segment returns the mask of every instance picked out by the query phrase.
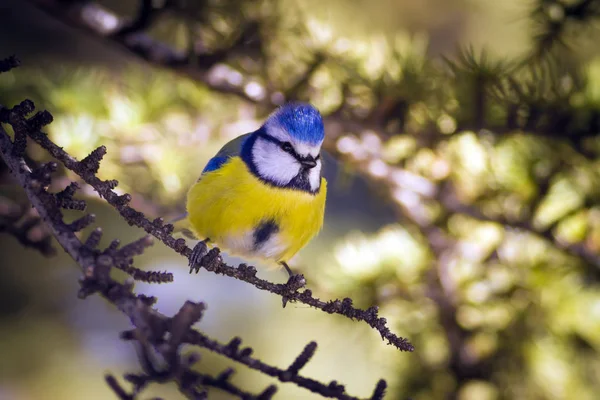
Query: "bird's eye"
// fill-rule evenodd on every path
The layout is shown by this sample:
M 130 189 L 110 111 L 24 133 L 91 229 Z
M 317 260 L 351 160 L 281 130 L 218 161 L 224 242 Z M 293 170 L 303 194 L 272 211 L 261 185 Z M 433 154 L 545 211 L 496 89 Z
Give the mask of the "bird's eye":
M 292 147 L 291 143 L 287 142 L 283 142 L 281 145 L 281 148 L 285 151 L 289 153 L 291 153 L 293 151 L 293 147 Z

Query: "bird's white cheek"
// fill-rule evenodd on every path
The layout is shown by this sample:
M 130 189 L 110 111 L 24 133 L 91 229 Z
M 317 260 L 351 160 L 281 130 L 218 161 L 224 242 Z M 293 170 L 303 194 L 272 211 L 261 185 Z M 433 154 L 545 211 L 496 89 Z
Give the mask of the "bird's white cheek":
M 321 162 L 319 159 L 316 166 L 310 170 L 309 175 L 309 183 L 312 191 L 316 191 L 320 186 L 321 178 Z
M 289 183 L 300 171 L 300 166 L 294 157 L 282 151 L 277 147 L 269 143 L 265 143 L 261 141 L 257 141 L 252 152 L 253 160 L 259 175 L 263 178 L 274 182 L 281 185 Z

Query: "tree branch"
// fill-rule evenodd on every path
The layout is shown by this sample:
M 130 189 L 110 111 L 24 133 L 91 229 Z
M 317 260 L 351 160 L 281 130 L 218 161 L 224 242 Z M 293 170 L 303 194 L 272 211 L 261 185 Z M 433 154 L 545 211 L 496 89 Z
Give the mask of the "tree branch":
M 100 161 L 106 153 L 106 148 L 102 146 L 93 151 L 90 155 L 80 162 L 76 160 L 51 141 L 46 134 L 39 130 L 40 121 L 47 121 L 52 117 L 48 112 L 44 111 L 37 114 L 28 121 L 24 122 L 28 127 L 28 136 L 63 164 L 68 169 L 80 176 L 83 180 L 97 191 L 109 204 L 113 206 L 130 225 L 138 226 L 161 241 L 167 246 L 188 258 L 191 254 L 192 250 L 182 238 L 176 239 L 171 235 L 174 227 L 170 224 L 164 224 L 163 218 L 158 218 L 151 222 L 141 213 L 127 205 L 131 199 L 130 194 L 119 195 L 113 191 L 119 182 L 114 180 L 102 181 L 94 174 L 98 169 Z M 414 351 L 413 347 L 407 340 L 397 336 L 390 331 L 385 318 L 378 317 L 378 308 L 374 307 L 364 310 L 354 308 L 350 298 L 332 300 L 326 302 L 312 296 L 312 292 L 308 289 L 300 291 L 305 285 L 304 277 L 300 275 L 285 284 L 275 284 L 257 277 L 255 267 L 242 264 L 236 268 L 223 263 L 218 248 L 213 248 L 206 257 L 203 266 L 206 270 L 238 279 L 251 284 L 261 290 L 265 290 L 278 295 L 282 297 L 284 305 L 288 302 L 300 302 L 328 313 L 334 313 L 365 322 L 380 333 L 381 337 L 402 351 Z
M 147 236 L 120 248 L 118 241 L 114 241 L 104 250 L 96 249 L 102 234 L 100 227 L 94 230 L 83 243 L 75 233 L 93 221 L 93 215 L 88 214 L 69 224 L 65 223 L 60 207 L 85 209 L 85 201 L 71 199 L 78 186 L 72 184 L 57 194 L 50 193 L 46 188 L 51 179 L 50 172 L 57 168 L 44 165 L 32 170 L 23 159 L 25 147 L 16 150 L 20 134 L 31 138 L 48 151 L 67 168 L 75 172 L 113 206 L 131 224 L 142 228 L 188 258 L 191 252 L 183 239 L 174 239 L 170 234 L 173 229 L 172 225 L 163 225 L 161 218 L 151 222 L 127 204 L 131 197 L 127 194 L 119 196 L 112 189 L 117 186 L 117 181 L 102 181 L 94 176 L 107 149 L 101 147 L 79 162 L 52 142 L 40 129 L 53 120 L 49 112 L 40 112 L 30 118 L 25 117 L 35 110 L 33 103 L 27 100 L 12 109 L 0 108 L 0 123 L 9 123 L 17 133 L 13 142 L 0 124 L 0 154 L 13 176 L 24 189 L 31 202 L 63 248 L 78 264 L 83 272 L 79 294 L 82 299 L 96 292 L 113 304 L 131 320 L 134 330 L 123 332 L 122 339 L 135 341 L 139 348 L 140 362 L 145 371 L 144 375 L 127 375 L 126 379 L 134 384 L 134 393 L 128 394 L 111 375 L 106 377 L 108 384 L 120 398 L 134 399 L 148 383 L 174 381 L 178 384 L 180 391 L 190 398 L 205 398 L 204 387 L 209 386 L 221 389 L 244 399 L 270 399 L 276 391 L 275 386 L 269 386 L 260 394 L 255 396 L 240 389 L 228 381 L 231 374 L 229 370 L 214 378 L 194 371 L 189 367 L 198 360 L 197 356 L 183 360 L 180 352 L 182 345 L 189 344 L 203 347 L 284 382 L 293 382 L 298 386 L 327 397 L 343 400 L 354 400 L 358 398 L 346 394 L 344 386 L 334 381 L 327 384 L 300 375 L 299 371 L 312 358 L 317 345 L 312 341 L 286 370 L 271 366 L 251 356 L 252 348 L 240 348 L 241 340 L 235 337 L 227 344 L 223 344 L 190 327 L 202 318 L 205 307 L 203 303 L 186 302 L 175 316 L 169 318 L 152 308 L 156 298 L 136 294 L 132 291 L 134 279 L 157 283 L 172 281 L 172 274 L 142 271 L 130 265 L 134 256 L 142 253 L 153 241 Z M 257 288 L 281 295 L 285 301 L 299 301 L 330 313 L 336 313 L 364 321 L 379 331 L 381 336 L 400 349 L 413 351 L 413 345 L 389 332 L 384 318 L 379 318 L 375 307 L 365 311 L 353 308 L 351 299 L 324 302 L 312 297 L 310 290 L 298 291 L 305 283 L 303 276 L 297 276 L 285 285 L 275 284 L 256 278 L 256 268 L 242 264 L 237 269 L 222 263 L 217 248 L 210 251 L 206 269 L 253 283 Z M 111 278 L 111 268 L 119 268 L 130 274 L 131 278 L 122 283 Z M 377 384 L 371 399 L 382 399 L 386 385 L 383 380 Z

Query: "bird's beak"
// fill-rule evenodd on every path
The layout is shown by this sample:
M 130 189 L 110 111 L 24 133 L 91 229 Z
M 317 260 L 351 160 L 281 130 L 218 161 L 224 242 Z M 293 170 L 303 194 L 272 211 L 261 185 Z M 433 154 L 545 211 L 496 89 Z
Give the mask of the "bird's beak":
M 314 168 L 317 164 L 316 160 L 311 156 L 306 157 L 308 158 L 304 158 L 300 160 L 301 165 L 305 168 L 308 169 Z

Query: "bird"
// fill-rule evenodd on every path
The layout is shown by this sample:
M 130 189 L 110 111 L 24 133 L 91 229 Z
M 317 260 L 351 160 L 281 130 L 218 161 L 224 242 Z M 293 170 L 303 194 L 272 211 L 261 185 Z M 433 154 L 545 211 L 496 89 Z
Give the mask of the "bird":
M 208 244 L 215 244 L 228 254 L 274 262 L 274 266 L 284 266 L 291 279 L 294 275 L 288 264 L 291 258 L 319 233 L 323 226 L 327 189 L 327 181 L 322 175 L 321 149 L 325 134 L 322 115 L 312 104 L 301 102 L 288 102 L 272 112 L 257 130 L 242 135 L 225 144 L 215 156 L 208 161 L 199 178 L 190 188 L 187 195 L 187 222 L 196 237 L 205 239 L 196 244 L 190 257 L 190 273 L 208 252 Z

